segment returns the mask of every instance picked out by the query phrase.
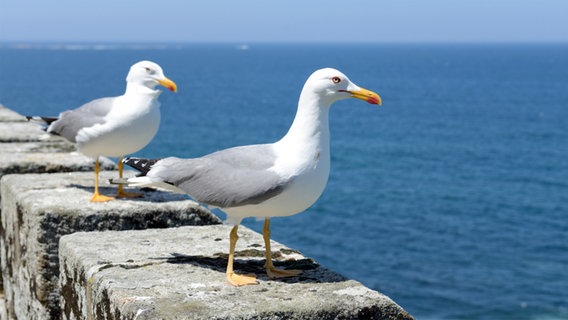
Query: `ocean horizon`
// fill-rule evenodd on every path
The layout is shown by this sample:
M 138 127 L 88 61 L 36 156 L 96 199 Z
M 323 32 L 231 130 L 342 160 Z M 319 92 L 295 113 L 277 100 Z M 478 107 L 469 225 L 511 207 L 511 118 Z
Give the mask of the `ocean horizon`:
M 161 65 L 166 75 L 178 84 L 178 94 L 166 91 L 160 95 L 162 117 L 160 130 L 152 143 L 133 156 L 156 158 L 168 156 L 195 157 L 237 145 L 274 142 L 285 134 L 295 114 L 299 95 L 306 78 L 317 69 L 330 66 L 343 71 L 355 84 L 378 93 L 384 101 L 381 107 L 351 100 L 337 102 L 330 111 L 332 169 L 327 188 L 316 204 L 301 214 L 272 220 L 272 237 L 332 269 L 385 294 L 418 319 L 568 319 L 568 44 L 476 44 L 411 43 L 407 44 L 306 44 L 219 43 L 215 44 L 33 43 L 0 43 L 0 103 L 24 115 L 54 116 L 67 109 L 75 108 L 98 97 L 122 95 L 129 66 L 140 60 L 151 60 Z M 260 232 L 263 223 L 249 218 L 242 223 Z

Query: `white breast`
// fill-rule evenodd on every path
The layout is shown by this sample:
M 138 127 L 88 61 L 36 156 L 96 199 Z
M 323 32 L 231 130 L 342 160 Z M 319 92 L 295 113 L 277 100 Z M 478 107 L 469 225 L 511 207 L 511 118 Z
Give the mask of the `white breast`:
M 330 169 L 330 158 L 328 138 L 318 139 L 307 141 L 299 145 L 280 141 L 274 145 L 279 155 L 273 170 L 283 176 L 292 179 L 283 192 L 278 195 L 259 204 L 224 209 L 235 221 L 249 216 L 258 217 L 290 216 L 302 212 L 314 204 L 323 192 L 328 180 Z M 288 147 L 294 145 L 293 149 Z
M 104 123 L 80 130 L 77 136 L 77 142 L 79 150 L 90 157 L 101 156 L 119 157 L 136 152 L 146 146 L 153 138 L 158 131 L 160 120 L 160 116 L 159 103 L 154 99 L 119 99 L 125 97 L 123 96 L 118 98 L 114 103 L 120 107 L 114 109 L 107 115 Z M 136 104 L 138 108 L 133 108 L 125 107 L 125 104 Z

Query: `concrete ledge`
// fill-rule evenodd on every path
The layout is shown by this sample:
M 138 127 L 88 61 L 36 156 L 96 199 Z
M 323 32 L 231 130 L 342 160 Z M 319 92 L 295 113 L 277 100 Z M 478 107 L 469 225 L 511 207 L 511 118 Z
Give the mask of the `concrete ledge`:
M 18 148 L 17 144 L 8 144 L 15 146 L 6 148 L 4 144 L 0 143 L 0 177 L 7 174 L 21 173 L 50 173 L 80 171 L 91 171 L 91 176 L 94 185 L 94 160 L 76 152 L 66 153 L 58 152 L 54 153 L 28 152 L 17 152 L 15 148 Z M 105 158 L 101 158 L 100 160 L 102 170 L 111 170 L 116 167 L 113 162 Z M 31 148 L 35 145 L 27 143 L 25 147 Z M 44 149 L 50 147 L 47 144 Z
M 40 126 L 31 123 L 25 122 L 1 122 L 2 130 L 0 133 L 0 142 L 37 142 L 53 140 L 60 140 L 64 138 L 54 136 L 48 134 L 40 128 Z
M 144 193 L 144 199 L 118 200 L 105 203 L 91 203 L 90 198 L 93 192 L 94 176 L 93 172 L 72 172 L 74 173 L 7 175 L 0 180 L 1 189 L 2 227 L 0 231 L 0 246 L 7 313 L 8 318 L 27 319 L 60 319 L 59 298 L 59 274 L 58 241 L 61 236 L 79 231 L 110 230 L 119 230 L 172 227 L 184 225 L 212 224 L 220 223 L 219 219 L 202 207 L 180 195 L 156 191 Z M 117 176 L 117 172 L 101 172 L 101 186 L 100 190 L 103 194 L 114 195 L 117 188 L 106 183 L 109 178 Z
M 95 161 L 74 151 L 76 147 L 63 138 L 46 134 L 39 126 L 27 122 L 25 117 L 0 105 L 0 142 L 0 162 L 0 178 L 6 174 L 21 173 L 38 173 L 84 171 L 93 171 Z M 116 165 L 108 159 L 101 157 L 101 167 L 105 170 L 111 170 L 116 169 Z M 3 280 L 0 274 L 0 289 L 3 289 Z
M 68 142 L 61 139 L 50 139 L 50 140 L 38 142 L 14 142 L 0 143 L 0 152 L 3 155 L 10 153 L 14 154 L 17 153 L 67 153 L 76 152 L 76 147 L 72 144 Z
M 26 142 L 0 143 L 0 178 L 5 175 L 19 173 L 50 173 L 80 171 L 91 171 L 92 184 L 94 184 L 94 160 L 83 155 L 75 151 L 74 145 L 62 140 L 55 139 L 43 142 Z M 102 170 L 111 170 L 116 169 L 116 165 L 111 160 L 101 157 L 100 161 Z M 5 124 L 0 124 L 3 128 Z
M 27 122 L 27 119 L 23 116 L 11 110 L 0 104 L 0 122 Z
M 6 174 L 15 173 L 36 173 L 82 171 L 92 171 L 94 167 L 94 160 L 77 153 L 74 145 L 63 138 L 45 133 L 38 125 L 27 122 L 24 117 L 0 105 L 0 177 Z M 108 159 L 101 158 L 102 170 L 111 170 L 116 169 L 116 165 Z
M 258 274 L 260 285 L 236 288 L 229 285 L 225 279 L 230 226 L 217 225 L 201 227 L 184 227 L 161 230 L 125 231 L 121 232 L 82 232 L 62 237 L 60 241 L 61 281 L 63 319 L 298 319 L 413 319 L 410 315 L 386 296 L 367 288 L 360 283 L 346 278 L 320 265 L 296 251 L 274 242 L 273 251 L 278 266 L 303 270 L 302 276 L 281 280 L 269 280 L 264 271 L 264 248 L 262 236 L 244 227 L 239 228 L 239 241 L 237 245 L 235 267 L 238 272 Z

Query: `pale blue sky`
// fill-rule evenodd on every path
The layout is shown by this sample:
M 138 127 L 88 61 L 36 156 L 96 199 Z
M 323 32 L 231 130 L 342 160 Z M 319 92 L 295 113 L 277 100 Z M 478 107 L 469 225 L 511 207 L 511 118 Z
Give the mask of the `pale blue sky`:
M 568 0 L 362 0 L 358 1 L 318 0 L 255 1 L 247 0 L 213 0 L 201 1 L 179 0 L 162 1 L 132 0 L 106 0 L 88 1 L 66 0 L 0 0 L 0 42 L 220 42 L 248 43 L 255 42 L 568 42 Z

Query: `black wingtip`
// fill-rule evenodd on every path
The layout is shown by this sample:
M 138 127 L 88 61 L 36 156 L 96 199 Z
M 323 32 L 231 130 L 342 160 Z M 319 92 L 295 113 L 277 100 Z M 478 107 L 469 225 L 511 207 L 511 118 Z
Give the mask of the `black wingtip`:
M 43 124 L 48 126 L 53 122 L 57 121 L 59 119 L 56 117 L 51 117 L 33 116 L 25 116 L 26 119 L 31 122 L 35 122 Z
M 153 165 L 161 159 L 148 159 L 133 157 L 125 157 L 121 162 L 145 174 L 150 171 Z

